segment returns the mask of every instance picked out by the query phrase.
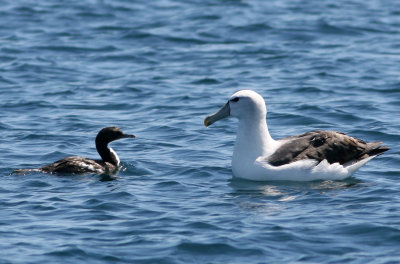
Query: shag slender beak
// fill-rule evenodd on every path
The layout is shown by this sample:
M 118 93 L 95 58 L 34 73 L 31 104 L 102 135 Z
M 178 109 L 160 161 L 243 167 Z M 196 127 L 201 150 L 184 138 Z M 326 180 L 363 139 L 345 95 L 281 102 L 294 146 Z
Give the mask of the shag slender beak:
M 204 121 L 204 125 L 207 127 L 219 120 L 227 117 L 230 116 L 230 111 L 229 100 L 224 106 L 215 113 L 210 115 L 206 117 Z
M 136 138 L 136 136 L 132 134 L 122 134 L 121 138 Z

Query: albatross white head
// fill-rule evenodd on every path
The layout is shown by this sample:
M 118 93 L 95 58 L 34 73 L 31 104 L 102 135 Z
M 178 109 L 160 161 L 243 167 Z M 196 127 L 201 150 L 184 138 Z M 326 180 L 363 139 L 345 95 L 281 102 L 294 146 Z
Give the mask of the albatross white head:
M 267 110 L 264 99 L 256 92 L 249 90 L 241 90 L 232 95 L 227 103 L 219 110 L 217 112 L 206 117 L 204 123 L 206 127 L 221 119 L 231 116 L 235 117 L 239 119 L 239 126 L 232 161 L 232 166 L 234 174 L 237 174 L 240 169 L 237 165 L 239 163 L 241 168 L 245 169 L 246 164 L 250 166 L 254 163 L 257 158 L 267 156 L 276 149 L 278 142 L 272 139 L 269 133 L 266 120 Z
M 206 117 L 204 121 L 205 126 L 207 127 L 219 120 L 231 116 L 236 117 L 240 120 L 254 120 L 259 119 L 256 121 L 261 121 L 265 122 L 267 111 L 264 100 L 261 95 L 253 91 L 249 90 L 240 90 L 231 96 L 228 102 L 219 110 L 215 113 Z

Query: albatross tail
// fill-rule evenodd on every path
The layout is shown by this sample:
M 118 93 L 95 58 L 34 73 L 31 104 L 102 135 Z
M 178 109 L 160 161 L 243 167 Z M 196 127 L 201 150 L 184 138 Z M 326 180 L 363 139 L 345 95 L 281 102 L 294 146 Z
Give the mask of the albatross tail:
M 381 142 L 370 142 L 372 143 L 367 143 L 367 147 L 363 155 L 361 155 L 359 159 L 343 164 L 343 168 L 344 167 L 349 171 L 350 175 L 351 175 L 361 167 L 372 159 L 382 154 L 391 148 L 385 145 L 380 145 L 383 143 Z
M 372 143 L 367 143 L 367 147 L 364 156 L 366 155 L 370 157 L 373 156 L 377 156 L 382 154 L 390 149 L 389 147 L 385 145 L 380 145 L 383 143 L 381 142 L 370 142 Z

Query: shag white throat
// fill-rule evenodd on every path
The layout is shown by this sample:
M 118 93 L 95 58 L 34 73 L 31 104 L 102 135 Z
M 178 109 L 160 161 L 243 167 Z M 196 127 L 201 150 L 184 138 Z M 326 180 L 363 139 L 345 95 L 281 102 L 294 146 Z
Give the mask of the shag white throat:
M 249 90 L 241 90 L 232 95 L 228 102 L 217 112 L 206 117 L 204 123 L 206 127 L 221 119 L 231 116 L 235 117 L 239 120 L 238 129 L 232 160 L 232 168 L 233 176 L 239 178 L 258 181 L 283 180 L 290 181 L 333 180 L 341 180 L 351 176 L 354 172 L 373 158 L 390 149 L 386 146 L 382 146 L 380 142 L 367 143 L 361 140 L 348 136 L 343 133 L 331 131 L 314 131 L 274 141 L 269 132 L 266 120 L 267 110 L 264 99 L 256 92 Z

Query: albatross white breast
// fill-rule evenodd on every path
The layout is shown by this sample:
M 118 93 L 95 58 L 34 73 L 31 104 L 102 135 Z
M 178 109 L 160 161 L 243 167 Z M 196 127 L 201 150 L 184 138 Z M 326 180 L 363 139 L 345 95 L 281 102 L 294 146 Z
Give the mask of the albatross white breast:
M 232 161 L 232 169 L 234 177 L 258 181 L 277 180 L 307 181 L 316 180 L 341 180 L 351 176 L 356 170 L 373 158 L 387 151 L 389 147 L 381 145 L 381 141 L 368 143 L 340 132 L 328 131 L 314 131 L 278 140 L 274 140 L 270 135 L 266 120 L 267 111 L 264 99 L 256 92 L 249 90 L 241 90 L 232 95 L 228 102 L 217 112 L 206 117 L 204 123 L 206 127 L 221 119 L 230 116 L 236 117 L 239 121 L 237 134 Z

